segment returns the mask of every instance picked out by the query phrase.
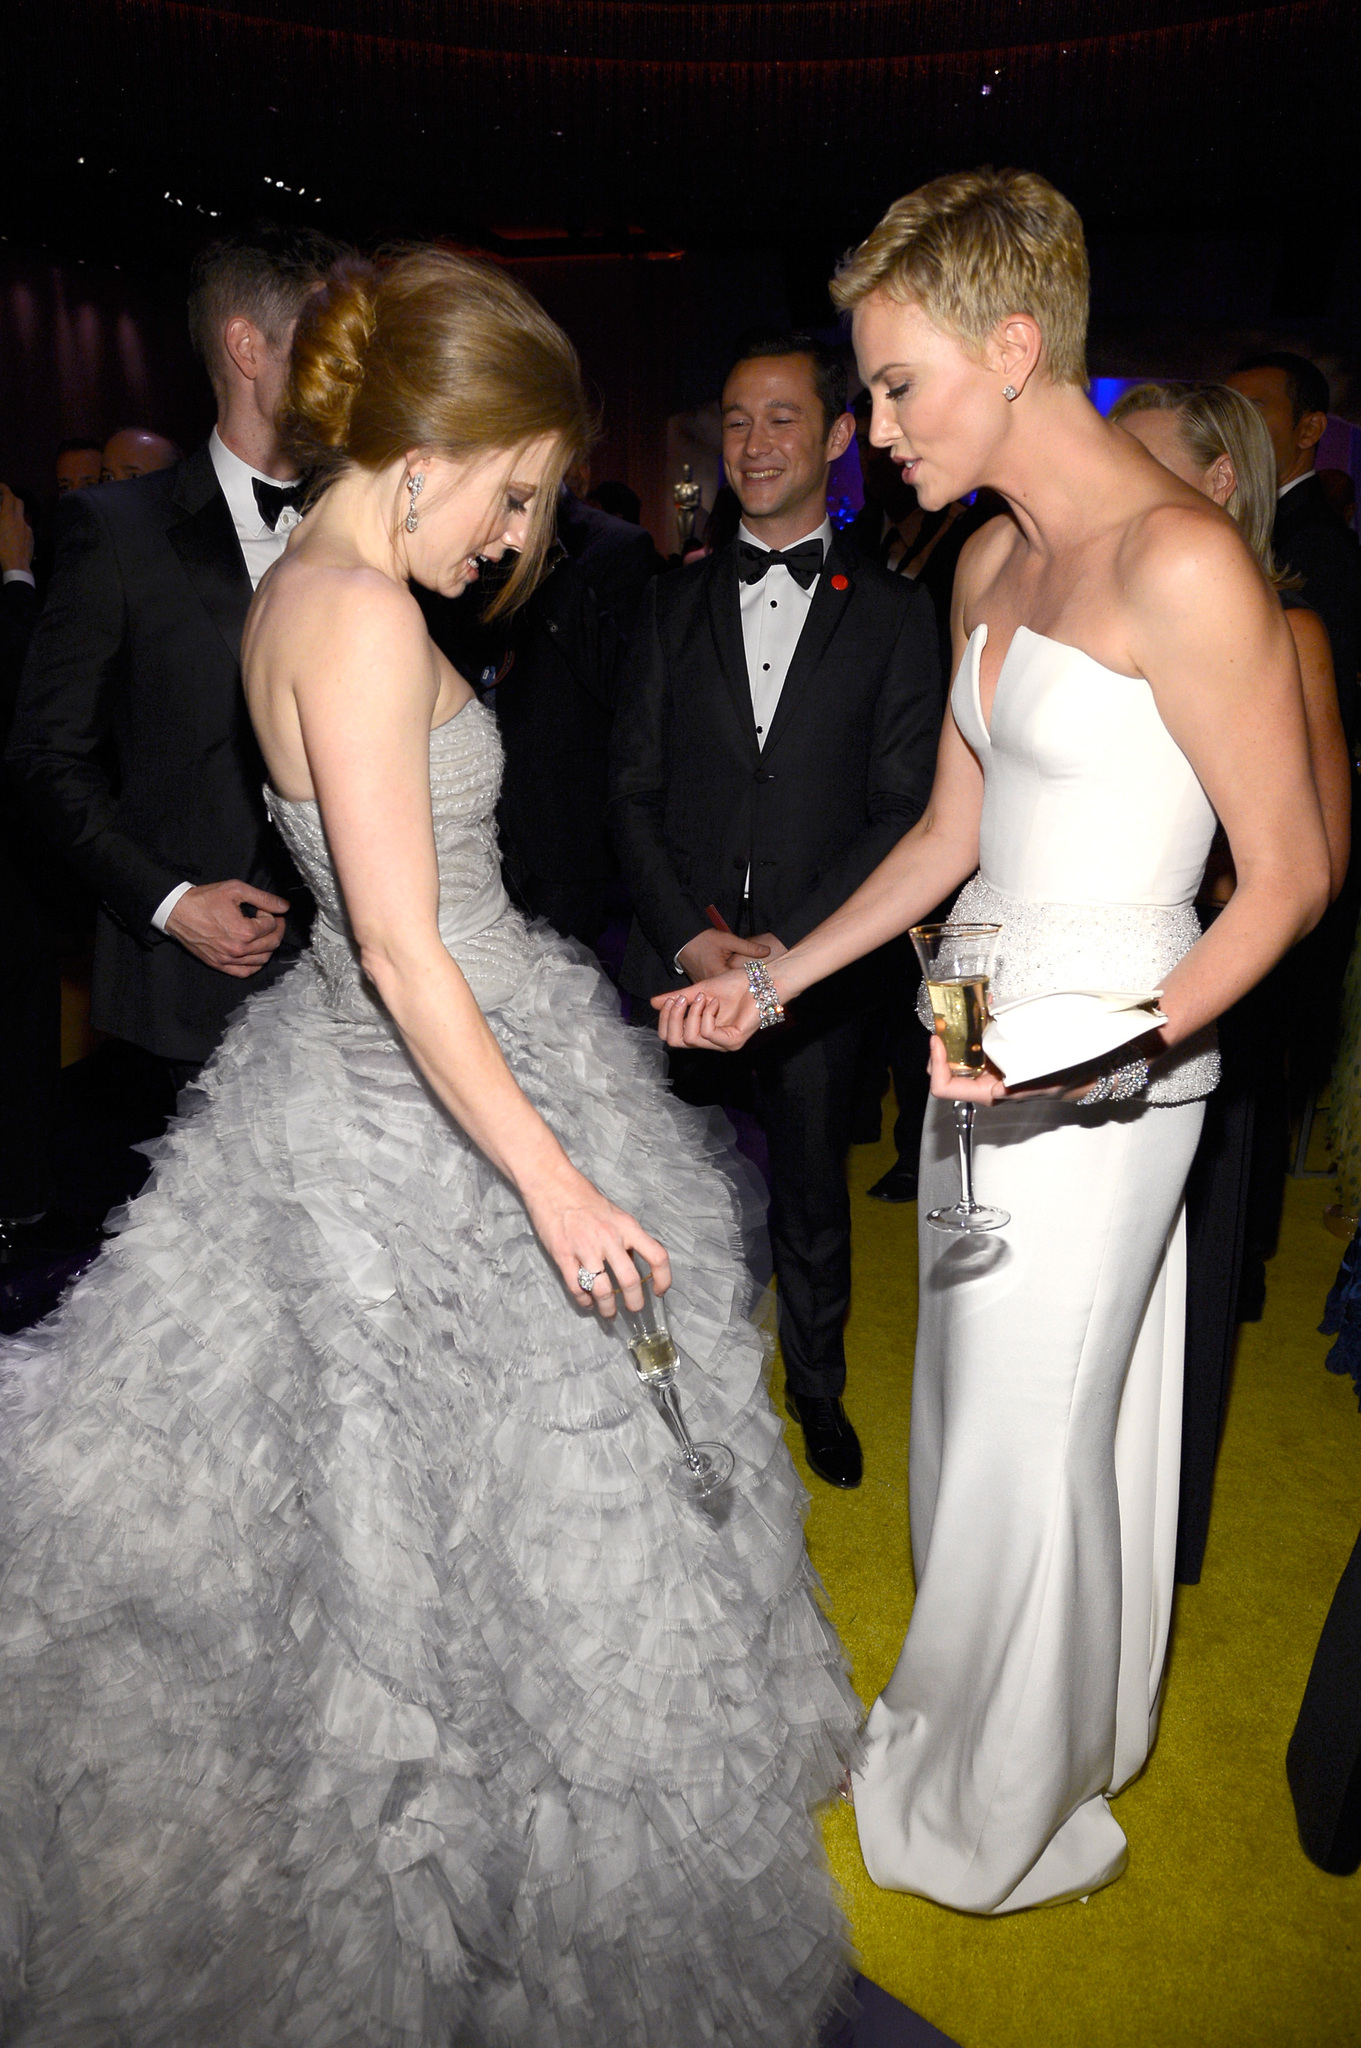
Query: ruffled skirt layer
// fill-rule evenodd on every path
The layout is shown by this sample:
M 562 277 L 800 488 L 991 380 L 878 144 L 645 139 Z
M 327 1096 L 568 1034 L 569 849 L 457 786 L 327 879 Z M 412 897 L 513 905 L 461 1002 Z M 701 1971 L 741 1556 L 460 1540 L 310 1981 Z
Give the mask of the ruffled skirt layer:
M 620 1024 L 601 978 L 556 941 L 531 935 L 529 971 L 490 1020 L 517 1077 L 582 1168 L 669 1246 L 682 1401 L 695 1436 L 726 1440 L 739 1462 L 726 1502 L 707 1515 L 668 1487 L 676 1450 L 632 1372 L 621 1338 L 570 1303 L 515 1194 L 431 1099 L 386 1025 L 338 1018 L 307 965 L 246 1005 L 113 1244 L 50 1322 L 6 1347 L 0 1430 L 4 1578 L 0 1615 L 0 1940 L 15 2043 L 66 2048 L 369 2048 L 369 2044 L 647 2044 L 810 2044 L 843 1979 L 845 1934 L 811 1816 L 852 1750 L 855 1708 L 803 1549 L 801 1491 L 764 1392 L 740 1202 L 701 1120 L 662 1090 L 656 1046 Z

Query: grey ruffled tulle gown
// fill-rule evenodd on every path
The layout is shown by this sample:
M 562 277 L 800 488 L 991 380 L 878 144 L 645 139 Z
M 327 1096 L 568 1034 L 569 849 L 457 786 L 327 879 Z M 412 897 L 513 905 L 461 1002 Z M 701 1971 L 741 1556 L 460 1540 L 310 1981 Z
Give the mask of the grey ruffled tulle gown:
M 696 1435 L 726 1439 L 739 1460 L 726 1511 L 709 1518 L 667 1487 L 675 1449 L 631 1371 L 621 1337 L 572 1305 L 516 1194 L 432 1099 L 358 969 L 316 807 L 270 799 L 321 910 L 310 957 L 244 1008 L 111 1245 L 54 1318 L 5 1348 L 0 1437 L 0 1948 L 10 2041 L 26 2048 L 369 2048 L 369 2044 L 808 2048 L 844 1977 L 845 1931 L 810 1809 L 829 1794 L 854 1743 L 855 1706 L 802 1546 L 802 1495 L 764 1391 L 738 1197 L 699 1118 L 664 1092 L 655 1043 L 622 1025 L 602 977 L 506 906 L 491 821 L 500 761 L 492 719 L 472 703 L 431 736 L 441 927 L 522 1086 L 581 1167 L 668 1243 L 684 1401 Z

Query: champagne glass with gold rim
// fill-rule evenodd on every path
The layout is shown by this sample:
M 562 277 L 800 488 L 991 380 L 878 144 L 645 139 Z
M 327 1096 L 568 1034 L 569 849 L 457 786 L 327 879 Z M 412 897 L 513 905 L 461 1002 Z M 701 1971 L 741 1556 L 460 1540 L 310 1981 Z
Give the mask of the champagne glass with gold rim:
M 649 1266 L 635 1254 L 643 1289 L 643 1308 L 634 1311 L 616 1294 L 618 1319 L 623 1328 L 635 1371 L 681 1451 L 673 1469 L 673 1485 L 691 1498 L 705 1499 L 727 1484 L 736 1464 L 731 1449 L 719 1442 L 693 1442 L 681 1409 L 675 1382 L 680 1353 L 669 1329 L 663 1301 L 653 1290 Z
M 961 1078 L 980 1076 L 986 1063 L 982 1040 L 988 1020 L 990 982 L 1001 926 L 996 924 L 928 924 L 912 928 L 910 935 L 924 976 L 936 1034 L 944 1044 L 950 1073 Z M 975 1233 L 996 1230 L 1010 1221 L 1009 1212 L 974 1200 L 972 1145 L 975 1104 L 958 1100 L 954 1106 L 962 1194 L 958 1204 L 929 1212 L 925 1220 L 933 1227 L 946 1232 Z

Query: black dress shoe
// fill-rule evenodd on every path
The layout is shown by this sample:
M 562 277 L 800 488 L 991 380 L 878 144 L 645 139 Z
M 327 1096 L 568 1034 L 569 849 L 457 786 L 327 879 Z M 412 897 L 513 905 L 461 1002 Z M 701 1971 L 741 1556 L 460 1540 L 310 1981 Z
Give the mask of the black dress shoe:
M 807 1463 L 818 1477 L 837 1488 L 850 1489 L 860 1486 L 863 1472 L 863 1458 L 858 1438 L 839 1398 L 786 1395 L 786 1410 L 803 1428 Z
M 868 1193 L 872 1198 L 891 1203 L 904 1203 L 916 1201 L 918 1196 L 918 1170 L 900 1160 L 869 1189 Z

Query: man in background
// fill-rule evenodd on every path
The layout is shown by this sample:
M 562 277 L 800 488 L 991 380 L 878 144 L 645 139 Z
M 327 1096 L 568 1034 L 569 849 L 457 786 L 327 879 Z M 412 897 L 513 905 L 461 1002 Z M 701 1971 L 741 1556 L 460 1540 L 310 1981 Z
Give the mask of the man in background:
M 1299 596 L 1321 617 L 1330 639 L 1340 714 L 1353 752 L 1360 732 L 1357 671 L 1361 656 L 1361 556 L 1354 536 L 1330 504 L 1315 472 L 1318 445 L 1327 427 L 1330 394 L 1327 379 L 1314 363 L 1290 351 L 1269 351 L 1245 360 L 1225 381 L 1259 409 L 1271 439 L 1277 474 L 1277 505 L 1272 542 L 1277 565 L 1300 578 Z M 1278 1029 L 1285 1046 L 1285 1072 L 1278 1046 L 1261 1045 L 1262 1074 L 1255 1110 L 1239 1320 L 1257 1320 L 1264 1310 L 1267 1261 L 1275 1250 L 1283 1201 L 1291 1115 L 1327 1084 L 1334 1060 L 1343 985 L 1361 903 L 1361 806 L 1355 774 L 1352 779 L 1352 858 L 1342 890 L 1316 927 L 1276 971 L 1277 987 L 1310 990 L 1308 1003 L 1286 1002 Z
M 53 578 L 21 682 L 7 760 L 40 829 L 99 898 L 92 986 L 93 1026 L 152 1055 L 174 1086 L 182 1085 L 211 1053 L 248 985 L 260 985 L 276 972 L 295 875 L 263 808 L 264 769 L 240 688 L 240 637 L 254 587 L 284 547 L 302 488 L 277 433 L 293 332 L 300 309 L 336 257 L 336 246 L 315 233 L 266 229 L 214 243 L 195 263 L 189 305 L 190 331 L 214 389 L 218 421 L 207 444 L 171 468 L 97 490 L 69 491 L 58 508 Z
M 609 916 L 609 888 L 617 869 L 607 827 L 609 737 L 617 698 L 619 667 L 646 588 L 661 565 L 650 536 L 638 526 L 582 501 L 564 488 L 559 501 L 556 558 L 549 573 L 509 624 L 507 657 L 501 665 L 493 702 L 506 756 L 498 823 L 508 882 L 524 909 L 592 948 L 598 948 Z
M 910 582 L 862 560 L 832 531 L 825 507 L 829 471 L 851 440 L 844 365 L 807 334 L 752 335 L 729 374 L 722 396 L 724 470 L 742 508 L 738 534 L 706 559 L 658 578 L 649 589 L 625 664 L 612 749 L 611 817 L 623 875 L 637 909 L 620 978 L 652 1025 L 646 998 L 705 978 L 742 959 L 769 959 L 795 943 L 851 894 L 921 813 L 930 790 L 940 723 L 940 666 L 931 606 Z M 861 1446 L 841 1400 L 846 1378 L 844 1323 L 850 1296 L 850 1214 L 844 1167 L 866 995 L 860 963 L 801 998 L 786 1026 L 758 1036 L 741 1055 L 673 1055 L 676 1091 L 711 1101 L 747 1077 L 770 1152 L 772 1238 L 787 1392 L 815 1474 L 839 1488 L 861 1483 Z
M 635 526 L 641 525 L 641 498 L 626 482 L 606 479 L 585 493 L 584 503 Z
M 120 430 L 110 437 L 102 452 L 101 482 L 123 482 L 166 469 L 183 459 L 181 450 L 169 439 L 147 428 L 129 427 Z
M 102 478 L 103 456 L 102 444 L 91 439 L 73 437 L 59 443 L 55 464 L 55 480 L 58 497 L 100 484 Z
M 78 1251 L 96 1240 L 94 1226 L 56 1214 L 55 1156 L 61 1060 L 61 995 L 50 887 L 52 860 L 36 847 L 7 778 L 0 776 L 0 894 L 5 904 L 6 944 L 0 957 L 0 1270 Z M 9 732 L 19 680 L 38 614 L 38 597 L 33 575 L 34 534 L 22 499 L 0 483 L 0 750 Z
M 1301 597 L 1322 619 L 1330 638 L 1340 709 L 1350 743 L 1358 738 L 1358 668 L 1361 664 L 1361 558 L 1356 539 L 1334 509 L 1315 473 L 1318 445 L 1326 429 L 1330 400 L 1328 380 L 1315 364 L 1291 351 L 1271 351 L 1247 359 L 1225 380 L 1260 410 L 1271 438 L 1277 471 L 1277 507 L 1272 544 L 1278 565 L 1302 577 Z
M 452 601 L 416 588 L 431 635 L 457 669 L 471 678 L 497 718 L 505 759 L 497 819 L 504 875 L 512 897 L 529 915 L 542 917 L 559 932 L 597 949 L 609 917 L 618 871 L 606 825 L 609 735 L 615 707 L 620 661 L 646 587 L 661 565 L 650 535 L 639 526 L 582 500 L 565 485 L 560 492 L 550 568 L 526 602 L 512 616 L 483 625 L 488 595 L 509 569 L 490 566 L 478 589 Z

